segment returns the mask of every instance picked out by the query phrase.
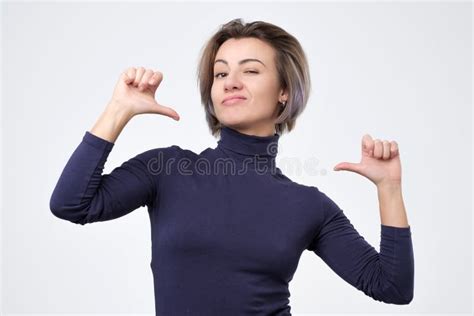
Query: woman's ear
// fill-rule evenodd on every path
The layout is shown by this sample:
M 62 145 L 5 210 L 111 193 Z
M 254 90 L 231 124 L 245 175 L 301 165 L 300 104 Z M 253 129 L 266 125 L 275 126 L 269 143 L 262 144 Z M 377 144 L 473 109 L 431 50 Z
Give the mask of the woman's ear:
M 280 102 L 284 102 L 288 100 L 288 92 L 286 88 L 281 90 L 280 89 L 280 94 L 279 98 Z

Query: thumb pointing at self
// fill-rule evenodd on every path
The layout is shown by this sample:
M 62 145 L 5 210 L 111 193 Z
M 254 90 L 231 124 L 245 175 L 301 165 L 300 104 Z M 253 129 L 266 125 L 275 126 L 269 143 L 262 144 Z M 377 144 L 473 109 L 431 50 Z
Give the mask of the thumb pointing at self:
M 365 134 L 362 139 L 361 145 L 362 149 L 361 150 L 363 158 L 365 156 L 370 156 L 374 153 L 373 152 L 374 143 L 372 138 L 369 134 Z M 360 163 L 340 162 L 342 163 L 338 163 L 334 168 L 334 171 L 338 171 L 342 170 L 354 172 L 361 174 L 362 170 L 362 164 Z

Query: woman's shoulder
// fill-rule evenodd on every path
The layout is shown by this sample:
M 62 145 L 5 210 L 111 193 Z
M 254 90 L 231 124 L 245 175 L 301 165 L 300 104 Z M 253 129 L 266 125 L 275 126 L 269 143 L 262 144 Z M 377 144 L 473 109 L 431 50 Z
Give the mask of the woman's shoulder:
M 275 177 L 281 185 L 285 186 L 286 189 L 290 191 L 299 193 L 300 195 L 306 197 L 316 205 L 323 206 L 329 204 L 334 203 L 330 196 L 321 189 L 319 185 L 307 184 L 302 182 L 298 182 L 290 177 L 286 175 L 278 168 L 276 173 Z
M 194 151 L 176 144 L 171 144 L 171 145 L 149 149 L 139 154 L 140 157 L 147 160 L 153 159 L 154 160 L 159 159 L 162 161 L 172 161 L 176 163 L 181 160 L 194 161 L 203 156 L 207 153 L 210 148 L 205 149 L 200 152 Z
M 286 174 L 279 168 L 277 166 L 275 174 L 274 172 L 274 174 L 275 178 L 279 180 L 280 183 L 289 187 L 291 187 L 298 190 L 303 191 L 310 193 L 313 192 L 318 192 L 319 190 L 317 186 L 305 184 L 301 182 L 298 182 L 290 177 Z
M 291 192 L 291 194 L 298 194 L 298 196 L 303 196 L 309 199 L 313 199 L 318 196 L 320 193 L 318 186 L 306 184 L 293 179 L 284 173 L 282 172 L 280 168 L 276 168 L 276 172 L 273 174 L 273 178 L 276 179 L 277 184 L 282 187 L 287 192 Z
M 167 158 L 167 159 L 171 158 L 175 158 L 187 156 L 194 153 L 191 150 L 187 149 L 175 144 L 171 144 L 171 145 L 159 147 L 156 147 L 148 149 L 140 153 L 141 156 L 147 157 L 151 157 L 162 156 Z

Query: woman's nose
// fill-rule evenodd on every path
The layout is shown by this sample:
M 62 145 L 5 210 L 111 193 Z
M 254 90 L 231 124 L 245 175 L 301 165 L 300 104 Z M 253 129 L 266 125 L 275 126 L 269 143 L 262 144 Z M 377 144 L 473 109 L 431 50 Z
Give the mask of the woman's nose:
M 231 90 L 235 88 L 241 89 L 242 85 L 239 75 L 234 73 L 230 73 L 225 77 L 224 86 L 225 90 Z

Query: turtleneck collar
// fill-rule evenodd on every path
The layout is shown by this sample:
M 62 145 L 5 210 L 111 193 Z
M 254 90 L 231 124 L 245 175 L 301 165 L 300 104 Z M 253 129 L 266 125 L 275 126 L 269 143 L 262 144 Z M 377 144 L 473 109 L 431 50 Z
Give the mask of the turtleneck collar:
M 276 133 L 271 136 L 260 136 L 244 134 L 228 126 L 222 126 L 220 132 L 220 137 L 217 148 L 221 149 L 228 155 L 241 161 L 246 159 L 252 166 L 252 162 L 257 163 L 259 167 L 264 165 L 271 168 L 271 170 L 275 170 L 275 161 L 278 151 L 278 143 L 280 135 Z

